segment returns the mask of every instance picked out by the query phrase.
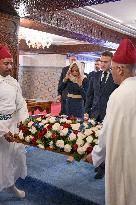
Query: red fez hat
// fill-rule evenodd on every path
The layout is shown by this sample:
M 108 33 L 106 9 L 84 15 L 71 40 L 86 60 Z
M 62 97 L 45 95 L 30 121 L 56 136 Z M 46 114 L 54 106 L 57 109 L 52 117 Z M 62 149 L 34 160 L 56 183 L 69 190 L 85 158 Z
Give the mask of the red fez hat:
M 10 52 L 6 46 L 0 46 L 0 60 L 3 59 L 8 58 L 12 58 L 12 56 Z
M 128 39 L 123 39 L 120 44 L 113 56 L 112 61 L 113 61 L 120 64 L 136 64 L 136 50 L 134 46 L 130 40 Z

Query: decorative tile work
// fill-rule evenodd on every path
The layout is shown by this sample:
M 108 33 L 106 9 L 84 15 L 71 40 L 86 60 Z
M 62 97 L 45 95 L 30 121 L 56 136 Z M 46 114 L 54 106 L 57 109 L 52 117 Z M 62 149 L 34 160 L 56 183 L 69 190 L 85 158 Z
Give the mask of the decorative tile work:
M 34 99 L 37 98 L 48 101 L 56 101 L 57 97 L 57 88 L 60 75 L 61 71 L 61 68 L 55 67 L 37 67 L 23 66 L 19 68 L 19 82 L 21 86 L 24 98 Z

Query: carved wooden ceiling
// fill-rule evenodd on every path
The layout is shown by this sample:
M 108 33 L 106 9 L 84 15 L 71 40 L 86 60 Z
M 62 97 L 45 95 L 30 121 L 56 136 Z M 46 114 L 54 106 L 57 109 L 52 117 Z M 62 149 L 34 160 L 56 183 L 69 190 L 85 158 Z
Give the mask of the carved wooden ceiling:
M 91 49 L 98 51 L 101 51 L 106 48 L 110 49 L 110 43 L 119 43 L 122 38 L 127 37 L 131 38 L 136 46 L 136 39 L 132 37 L 125 35 L 121 33 L 104 27 L 79 15 L 73 13 L 69 10 L 65 9 L 73 8 L 90 5 L 119 1 L 120 0 L 60 0 L 5 0 L 1 0 L 0 11 L 14 15 L 22 17 L 20 25 L 25 27 L 39 30 L 66 37 L 71 38 L 85 42 L 84 46 L 82 45 L 75 46 L 75 50 L 84 51 L 88 51 Z M 54 50 L 63 53 L 70 49 L 74 50 L 74 47 L 70 46 L 66 48 L 66 47 L 62 46 L 59 48 L 54 46 L 50 52 Z M 20 44 L 20 48 L 27 50 L 28 48 Z M 90 43 L 91 45 L 89 46 L 85 43 Z
M 8 11 L 11 12 L 11 4 L 18 13 L 19 9 L 23 8 L 24 16 L 26 13 L 30 16 L 31 14 L 36 12 L 37 13 L 47 12 L 60 10 L 64 10 L 68 9 L 81 7 L 88 6 L 110 2 L 121 1 L 119 0 L 2 0 L 0 1 L 4 3 L 2 7 L 8 12 Z M 9 3 L 9 8 L 8 6 Z M 4 5 L 5 3 L 5 7 Z

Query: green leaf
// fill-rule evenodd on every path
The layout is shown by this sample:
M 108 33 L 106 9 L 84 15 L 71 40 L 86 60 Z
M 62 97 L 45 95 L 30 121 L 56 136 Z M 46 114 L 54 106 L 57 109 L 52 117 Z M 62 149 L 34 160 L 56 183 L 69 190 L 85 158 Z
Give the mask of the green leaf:
M 43 142 L 39 139 L 36 141 L 38 144 L 42 144 L 43 146 Z

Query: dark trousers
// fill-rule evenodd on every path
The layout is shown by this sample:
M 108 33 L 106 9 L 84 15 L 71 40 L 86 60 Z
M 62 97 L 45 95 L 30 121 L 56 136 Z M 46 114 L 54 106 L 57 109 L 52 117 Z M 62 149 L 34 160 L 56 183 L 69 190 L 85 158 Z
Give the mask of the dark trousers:
M 66 99 L 61 99 L 61 108 L 60 115 L 66 115 Z

